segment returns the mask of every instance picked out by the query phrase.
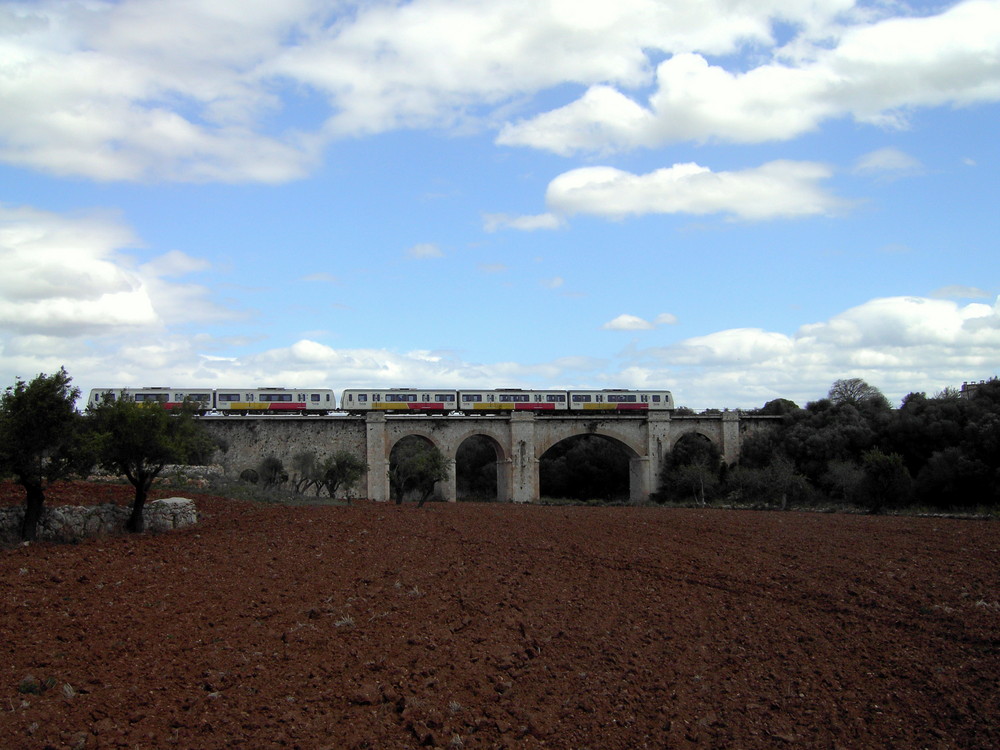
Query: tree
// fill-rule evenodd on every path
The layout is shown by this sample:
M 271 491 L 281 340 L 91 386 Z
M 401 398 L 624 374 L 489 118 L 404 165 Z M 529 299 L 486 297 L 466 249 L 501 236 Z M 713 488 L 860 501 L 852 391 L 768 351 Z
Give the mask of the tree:
M 294 455 L 291 462 L 292 468 L 295 473 L 292 480 L 296 493 L 303 494 L 311 488 L 315 486 L 317 497 L 322 488 L 320 471 L 315 452 L 311 451 L 303 451 Z
M 675 445 L 672 451 L 665 455 L 660 473 L 658 489 L 650 496 L 656 502 L 681 501 L 690 496 L 698 505 L 705 505 L 707 501 L 719 484 L 723 469 L 723 464 L 720 451 L 706 436 L 696 433 L 690 433 L 682 437 Z
M 289 478 L 282 461 L 274 455 L 269 455 L 262 459 L 257 469 L 259 477 L 266 487 L 273 487 L 287 482 Z
M 390 484 L 397 504 L 401 504 L 408 493 L 415 492 L 419 499 L 418 504 L 420 508 L 432 494 L 436 483 L 447 478 L 450 463 L 437 447 L 420 438 L 404 438 L 393 450 L 393 460 L 389 475 Z
M 861 501 L 871 513 L 879 513 L 885 508 L 901 507 L 909 501 L 912 490 L 912 480 L 900 455 L 893 453 L 885 453 L 876 447 L 866 452 L 863 457 L 862 466 L 864 473 L 859 489 Z
M 864 404 L 889 407 L 889 402 L 879 389 L 858 378 L 838 379 L 831 387 L 827 396 L 835 405 L 850 404 L 858 407 Z
M 326 459 L 320 464 L 319 481 L 327 490 L 330 498 L 334 498 L 338 488 L 343 488 L 344 492 L 349 492 L 358 482 L 368 469 L 367 464 L 348 451 L 341 450 Z
M 130 532 L 141 533 L 144 528 L 142 512 L 152 484 L 167 464 L 187 463 L 193 456 L 208 454 L 212 442 L 201 424 L 196 421 L 194 407 L 186 404 L 179 410 L 169 412 L 156 402 L 137 402 L 123 393 L 116 398 L 110 393 L 98 404 L 89 406 L 87 413 L 99 463 L 107 470 L 125 476 L 135 489 L 131 512 L 125 528 Z
M 764 406 L 757 410 L 757 413 L 763 416 L 781 416 L 798 411 L 801 408 L 793 401 L 782 398 L 778 398 L 765 403 Z
M 71 378 L 63 367 L 53 375 L 40 374 L 28 383 L 18 378 L 13 386 L 7 388 L 0 400 L 0 472 L 12 476 L 25 489 L 25 512 L 20 531 L 21 539 L 34 541 L 44 505 L 44 488 L 49 483 L 89 469 L 92 460 L 81 438 L 80 415 L 74 407 L 80 389 L 71 386 Z

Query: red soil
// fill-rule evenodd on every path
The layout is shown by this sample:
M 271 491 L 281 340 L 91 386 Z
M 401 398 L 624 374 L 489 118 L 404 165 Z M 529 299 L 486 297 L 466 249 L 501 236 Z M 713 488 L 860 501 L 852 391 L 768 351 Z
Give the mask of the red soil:
M 189 748 L 256 747 L 347 748 L 464 747 L 572 748 L 803 747 L 1000 748 L 1000 525 L 992 522 L 768 512 L 487 505 L 266 507 L 196 495 L 204 516 L 199 526 L 155 536 L 94 538 L 75 545 L 35 544 L 0 551 L 0 748 Z M 72 485 L 49 493 L 50 503 L 86 497 L 127 501 L 128 487 Z

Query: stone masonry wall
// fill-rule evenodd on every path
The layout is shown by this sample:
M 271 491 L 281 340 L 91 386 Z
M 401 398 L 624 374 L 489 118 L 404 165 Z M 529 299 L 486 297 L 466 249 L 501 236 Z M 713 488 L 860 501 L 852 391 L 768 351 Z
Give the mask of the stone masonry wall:
M 130 512 L 128 507 L 109 504 L 90 506 L 47 506 L 43 510 L 37 531 L 38 541 L 72 541 L 86 537 L 122 532 Z M 146 531 L 160 532 L 184 527 L 196 523 L 199 518 L 194 502 L 189 499 L 177 497 L 148 502 L 142 511 Z M 20 526 L 24 516 L 24 510 L 23 506 L 0 507 L 0 543 L 18 542 Z

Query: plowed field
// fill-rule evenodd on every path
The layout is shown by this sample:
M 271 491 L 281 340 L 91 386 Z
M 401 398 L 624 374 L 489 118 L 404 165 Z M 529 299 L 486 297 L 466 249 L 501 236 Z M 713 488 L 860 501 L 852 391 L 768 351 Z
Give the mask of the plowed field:
M 819 514 L 642 508 L 529 507 L 489 504 L 395 506 L 360 503 L 350 507 L 268 507 L 194 495 L 204 516 L 199 526 L 155 536 L 94 538 L 75 545 L 33 544 L 0 551 L 0 748 L 163 748 L 409 748 L 584 748 L 793 747 L 1000 748 L 1000 525 L 992 522 Z M 49 501 L 127 499 L 124 487 L 71 485 L 49 492 Z M 6 486 L 7 503 L 19 498 Z

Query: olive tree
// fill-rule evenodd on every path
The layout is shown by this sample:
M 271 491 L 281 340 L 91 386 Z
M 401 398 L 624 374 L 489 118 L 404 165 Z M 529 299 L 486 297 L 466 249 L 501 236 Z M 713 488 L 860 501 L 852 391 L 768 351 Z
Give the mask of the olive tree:
M 320 483 L 326 488 L 330 498 L 335 498 L 337 490 L 342 488 L 345 493 L 350 491 L 358 482 L 368 469 L 366 463 L 348 451 L 340 450 L 320 463 L 318 473 Z
M 144 529 L 143 510 L 152 484 L 168 464 L 186 463 L 193 457 L 209 453 L 212 442 L 202 426 L 195 418 L 194 408 L 187 404 L 179 410 L 169 411 L 156 402 L 137 402 L 122 392 L 117 398 L 108 393 L 100 403 L 88 407 L 87 416 L 99 464 L 105 469 L 125 477 L 136 489 L 126 529 L 139 534 Z
M 23 540 L 34 540 L 44 505 L 44 489 L 47 484 L 75 473 L 85 472 L 91 465 L 90 455 L 81 439 L 80 415 L 74 406 L 80 390 L 71 386 L 71 378 L 63 367 L 53 375 L 40 374 L 29 382 L 19 379 L 0 396 L 0 472 L 15 479 L 25 489 L 25 512 L 19 533 Z
M 434 491 L 436 483 L 447 478 L 450 462 L 437 447 L 420 438 L 403 438 L 392 451 L 392 462 L 389 474 L 390 484 L 397 504 L 401 504 L 408 493 L 413 492 L 419 497 L 418 504 L 421 508 Z

